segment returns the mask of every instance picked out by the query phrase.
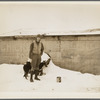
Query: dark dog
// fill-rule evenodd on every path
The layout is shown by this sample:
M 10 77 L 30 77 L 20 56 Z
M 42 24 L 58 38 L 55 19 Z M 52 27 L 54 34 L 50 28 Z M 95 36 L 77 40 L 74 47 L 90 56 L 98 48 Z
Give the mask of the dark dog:
M 31 68 L 31 63 L 30 62 L 26 62 L 26 63 L 23 67 L 24 73 L 24 77 L 27 79 L 29 71 Z
M 24 77 L 27 79 L 29 71 L 31 70 L 31 64 L 32 63 L 28 62 L 23 66 L 24 73 Z M 43 66 L 47 67 L 48 63 L 49 65 L 50 59 L 46 60 L 48 61 L 44 61 L 40 63 L 39 68 L 39 74 L 40 76 L 43 75 Z
M 39 68 L 39 75 L 42 76 L 43 74 L 43 66 L 47 67 L 46 62 L 47 61 L 44 61 L 40 63 Z
M 39 68 L 39 74 L 40 76 L 43 75 L 43 66 L 47 67 L 50 62 L 51 58 L 50 58 L 46 61 L 44 61 L 40 63 Z

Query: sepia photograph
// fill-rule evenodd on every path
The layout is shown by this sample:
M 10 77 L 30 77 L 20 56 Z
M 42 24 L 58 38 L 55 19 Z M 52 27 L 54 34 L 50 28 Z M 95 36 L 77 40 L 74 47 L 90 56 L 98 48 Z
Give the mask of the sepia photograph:
M 38 98 L 93 98 L 100 98 L 100 1 L 41 1 L 29 1 L 31 2 L 25 1 L 21 2 L 21 1 L 12 2 L 2 1 L 0 4 L 0 99 L 11 98 L 29 98 L 33 99 Z

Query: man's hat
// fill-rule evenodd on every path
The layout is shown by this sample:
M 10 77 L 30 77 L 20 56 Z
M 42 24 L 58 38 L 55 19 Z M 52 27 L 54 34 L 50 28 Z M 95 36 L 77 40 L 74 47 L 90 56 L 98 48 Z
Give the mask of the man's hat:
M 36 37 L 37 39 L 37 37 L 41 38 L 41 35 L 39 33 Z

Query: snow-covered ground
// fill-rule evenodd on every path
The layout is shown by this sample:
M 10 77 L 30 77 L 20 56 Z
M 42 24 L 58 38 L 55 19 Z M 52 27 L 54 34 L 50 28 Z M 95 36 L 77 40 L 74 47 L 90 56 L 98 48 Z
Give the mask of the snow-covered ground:
M 46 73 L 46 75 L 40 76 L 38 77 L 41 79 L 40 81 L 34 80 L 35 81 L 31 83 L 29 80 L 30 77 L 29 76 L 27 81 L 23 76 L 24 72 L 23 69 L 23 65 L 7 64 L 1 64 L 0 67 L 0 98 L 36 98 L 67 98 L 72 97 L 70 98 L 77 97 L 96 97 L 100 97 L 100 75 L 94 75 L 86 73 L 87 74 L 82 74 L 82 73 L 65 69 L 60 68 L 60 67 L 53 64 L 52 60 L 51 59 L 50 64 L 49 63 L 48 67 L 44 67 L 44 73 Z M 42 57 L 42 60 L 47 60 L 49 57 L 44 53 Z M 58 83 L 57 81 L 57 77 L 60 76 L 61 78 L 61 83 Z

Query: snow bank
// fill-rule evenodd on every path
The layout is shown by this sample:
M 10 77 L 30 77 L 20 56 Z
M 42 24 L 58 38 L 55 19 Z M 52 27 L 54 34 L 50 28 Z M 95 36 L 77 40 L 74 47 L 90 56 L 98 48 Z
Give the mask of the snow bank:
M 5 64 L 1 64 L 0 67 L 0 96 L 3 92 L 5 94 L 9 92 L 10 93 L 15 93 L 17 96 L 18 92 L 23 93 L 29 93 L 32 95 L 29 97 L 33 97 L 35 92 L 36 93 L 38 93 L 34 96 L 38 96 L 37 95 L 41 97 L 39 94 L 46 94 L 50 95 L 50 93 L 57 94 L 63 94 L 63 95 L 67 93 L 100 93 L 100 75 L 96 76 L 97 75 L 87 74 L 83 74 L 79 72 L 67 70 L 68 69 L 63 69 L 58 66 L 54 65 L 52 61 L 53 60 L 51 60 L 48 66 L 49 67 L 44 67 L 44 73 L 46 73 L 46 75 L 40 76 L 38 77 L 42 80 L 40 81 L 34 80 L 34 81 L 32 84 L 29 80 L 30 76 L 30 74 L 27 81 L 23 76 L 24 72 L 23 71 L 23 65 Z M 42 60 L 46 60 L 50 57 L 47 54 L 43 53 Z M 60 76 L 61 78 L 61 83 L 58 83 L 57 81 L 57 77 Z M 60 96 L 55 95 L 58 97 Z
M 43 56 L 42 54 L 41 58 L 42 59 L 41 62 L 46 61 L 50 58 L 47 54 L 43 52 Z

